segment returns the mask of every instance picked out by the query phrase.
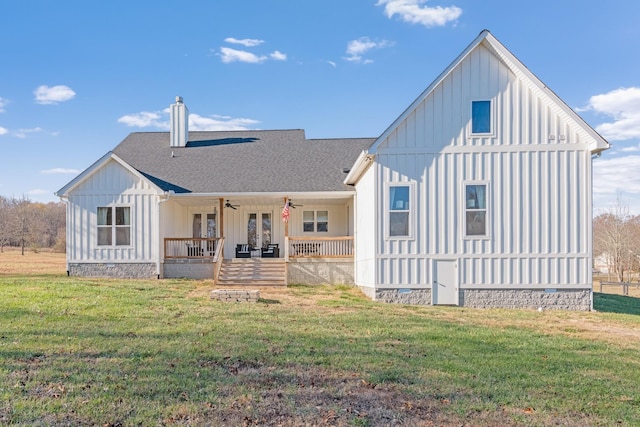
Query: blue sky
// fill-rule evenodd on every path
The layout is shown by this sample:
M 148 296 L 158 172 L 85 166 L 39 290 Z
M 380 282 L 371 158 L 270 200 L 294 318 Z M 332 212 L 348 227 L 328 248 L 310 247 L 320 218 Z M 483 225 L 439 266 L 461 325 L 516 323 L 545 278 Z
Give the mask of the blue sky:
M 190 130 L 245 129 L 304 129 L 308 138 L 377 137 L 483 29 L 490 29 L 524 64 L 614 145 L 594 162 L 594 206 L 596 213 L 612 206 L 618 196 L 636 213 L 640 211 L 640 2 L 633 0 L 590 1 L 436 0 L 298 0 L 78 1 L 10 0 L 0 2 L 0 128 L 0 196 L 27 196 L 34 201 L 58 201 L 53 193 L 134 131 L 164 131 L 168 129 L 168 107 L 179 94 L 190 109 Z

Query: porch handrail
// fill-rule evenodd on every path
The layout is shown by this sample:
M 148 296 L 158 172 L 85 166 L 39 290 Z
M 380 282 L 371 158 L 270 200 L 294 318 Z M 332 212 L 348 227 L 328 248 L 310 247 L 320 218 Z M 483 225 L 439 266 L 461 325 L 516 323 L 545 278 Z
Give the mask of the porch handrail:
M 222 238 L 164 238 L 164 258 L 213 258 L 219 245 L 218 241 Z
M 214 265 L 214 283 L 217 284 L 219 275 L 221 270 L 223 258 L 223 252 L 225 239 L 223 237 L 219 239 L 219 243 L 217 244 L 213 259 Z
M 286 244 L 286 254 L 288 258 L 346 258 L 353 257 L 354 251 L 354 236 L 317 237 L 297 236 L 288 236 Z

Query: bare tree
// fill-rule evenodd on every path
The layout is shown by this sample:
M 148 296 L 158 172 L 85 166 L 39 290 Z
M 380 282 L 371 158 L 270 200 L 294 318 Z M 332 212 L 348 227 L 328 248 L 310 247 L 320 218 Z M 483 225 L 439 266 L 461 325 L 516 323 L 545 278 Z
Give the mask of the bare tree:
M 12 206 L 11 213 L 12 211 L 13 234 L 13 238 L 20 244 L 22 255 L 24 255 L 25 246 L 28 240 L 30 231 L 32 227 L 32 210 L 30 209 L 31 201 L 24 195 L 20 198 L 14 198 L 12 201 Z
M 11 239 L 11 227 L 10 223 L 11 211 L 11 202 L 7 197 L 0 196 L 0 252 L 4 252 L 4 246 L 8 245 Z
M 593 226 L 594 246 L 594 255 L 605 257 L 609 268 L 609 273 L 613 272 L 618 282 L 630 281 L 633 271 L 638 271 L 638 263 L 640 259 L 640 251 L 638 247 L 640 240 L 640 217 L 631 215 L 628 207 L 618 198 L 616 204 L 608 211 L 594 218 Z

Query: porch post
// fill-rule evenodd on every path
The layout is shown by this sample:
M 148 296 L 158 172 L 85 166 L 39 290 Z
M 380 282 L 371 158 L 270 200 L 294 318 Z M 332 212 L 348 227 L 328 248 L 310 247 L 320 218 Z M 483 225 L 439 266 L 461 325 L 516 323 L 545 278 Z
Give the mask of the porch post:
M 288 268 L 287 264 L 289 259 L 289 243 L 288 234 L 289 230 L 288 223 L 288 219 L 284 224 L 284 252 L 285 268 L 285 272 L 287 276 L 288 274 Z M 284 197 L 284 202 L 283 207 L 284 205 L 285 207 L 288 202 L 288 197 Z
M 224 237 L 224 200 L 223 198 L 219 198 L 219 217 L 220 223 L 219 232 L 220 236 L 219 237 L 223 239 Z M 225 249 L 223 245 L 221 256 L 224 260 L 224 251 Z
M 288 221 L 286 221 L 284 227 L 284 235 L 286 239 L 288 236 Z M 284 201 L 283 206 L 287 205 L 288 199 L 287 197 L 284 197 Z

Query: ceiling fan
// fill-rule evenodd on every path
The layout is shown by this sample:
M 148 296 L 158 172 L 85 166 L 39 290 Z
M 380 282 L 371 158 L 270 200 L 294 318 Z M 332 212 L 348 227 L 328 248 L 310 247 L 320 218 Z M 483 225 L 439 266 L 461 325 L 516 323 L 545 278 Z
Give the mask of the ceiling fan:
M 227 200 L 224 206 L 226 208 L 231 208 L 235 210 L 236 210 L 239 205 L 234 205 L 229 202 L 229 200 Z
M 288 202 L 289 207 L 294 208 L 295 210 L 295 208 L 300 206 L 301 207 L 305 205 L 299 204 L 294 204 L 290 199 Z

